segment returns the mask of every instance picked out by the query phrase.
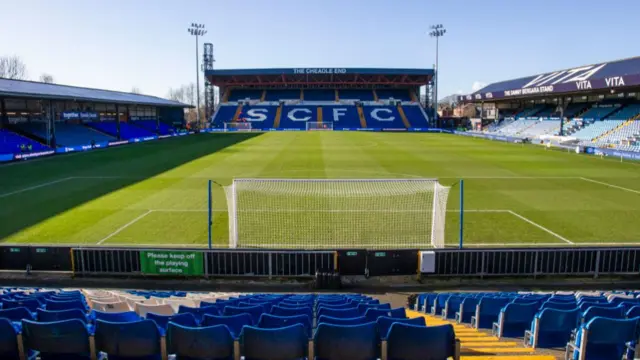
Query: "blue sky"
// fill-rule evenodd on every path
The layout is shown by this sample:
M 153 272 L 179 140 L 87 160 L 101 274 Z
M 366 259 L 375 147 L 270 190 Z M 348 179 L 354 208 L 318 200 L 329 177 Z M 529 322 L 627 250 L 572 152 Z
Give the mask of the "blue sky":
M 205 23 L 208 31 L 203 40 L 214 43 L 217 68 L 308 67 L 432 67 L 435 62 L 435 40 L 427 36 L 430 24 L 442 23 L 448 31 L 440 43 L 440 96 L 471 92 L 474 86 L 558 69 L 640 55 L 638 15 L 640 11 L 640 0 L 595 1 L 591 0 L 487 0 L 483 1 L 377 0 L 207 0 L 113 0 L 105 1 L 83 0 L 3 1 L 0 25 L 0 55 L 20 55 L 27 64 L 30 77 L 36 80 L 42 72 L 51 73 L 58 83 L 127 91 L 136 85 L 146 94 L 165 96 L 169 88 L 195 81 L 195 41 L 185 30 L 191 22 Z

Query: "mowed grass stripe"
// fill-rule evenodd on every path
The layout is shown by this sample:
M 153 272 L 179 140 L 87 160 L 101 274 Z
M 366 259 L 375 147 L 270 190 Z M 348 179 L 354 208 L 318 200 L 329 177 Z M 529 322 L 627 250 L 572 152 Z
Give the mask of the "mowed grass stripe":
M 439 177 L 442 183 L 452 185 L 465 176 L 465 204 L 467 208 L 510 210 L 576 243 L 640 243 L 640 224 L 634 218 L 640 208 L 639 194 L 579 179 L 583 177 L 634 190 L 640 189 L 640 175 L 637 164 L 615 162 L 538 148 L 438 134 L 317 132 L 264 133 L 208 134 L 97 151 L 70 157 L 61 156 L 39 161 L 0 167 L 0 193 L 19 192 L 0 199 L 0 239 L 9 243 L 96 243 L 149 209 L 206 210 L 208 178 L 226 186 L 236 177 L 331 178 L 372 178 Z M 152 213 L 107 240 L 104 244 L 206 244 L 206 213 Z M 465 243 L 470 244 L 543 244 L 561 242 L 558 238 L 506 213 L 467 213 L 465 217 Z M 228 245 L 228 215 L 217 211 L 214 215 L 214 243 L 220 246 Z M 447 215 L 447 243 L 458 244 L 458 214 L 450 211 Z M 214 189 L 214 208 L 227 208 L 223 189 L 216 185 Z M 458 188 L 453 187 L 448 204 L 448 209 L 457 209 L 459 201 Z M 31 187 L 68 177 L 74 179 L 23 191 Z

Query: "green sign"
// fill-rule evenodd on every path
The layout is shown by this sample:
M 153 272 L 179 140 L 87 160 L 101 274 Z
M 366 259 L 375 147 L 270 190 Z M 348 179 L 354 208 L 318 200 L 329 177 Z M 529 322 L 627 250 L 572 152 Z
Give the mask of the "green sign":
M 196 276 L 204 274 L 203 267 L 203 253 L 193 251 L 154 250 L 140 251 L 141 273 L 148 274 L 174 276 Z

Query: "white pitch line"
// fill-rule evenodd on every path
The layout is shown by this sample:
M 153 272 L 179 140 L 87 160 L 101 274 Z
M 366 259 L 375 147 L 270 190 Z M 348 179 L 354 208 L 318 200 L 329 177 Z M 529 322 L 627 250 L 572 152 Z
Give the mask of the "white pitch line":
M 482 246 L 489 247 L 507 247 L 511 246 L 526 247 L 532 248 L 542 246 L 567 246 L 561 243 L 556 242 L 552 243 L 480 243 L 464 244 L 465 247 L 478 247 Z M 448 245 L 458 245 L 453 243 Z
M 100 245 L 107 240 L 112 237 L 116 235 L 131 225 L 138 221 L 152 212 L 152 210 L 148 210 L 148 211 L 137 217 L 128 223 L 119 228 L 98 242 L 97 241 L 96 245 Z
M 579 178 L 582 180 L 598 184 L 617 189 L 634 193 L 639 194 L 640 194 L 640 191 L 627 188 L 612 184 L 595 180 L 589 178 L 581 177 Z
M 511 214 L 532 225 L 548 233 L 569 244 L 574 244 L 573 242 L 550 230 L 539 224 L 513 211 L 509 211 Z
M 48 186 L 62 182 L 70 180 L 75 179 L 75 177 L 66 177 L 68 178 L 64 178 L 40 184 L 10 192 L 6 193 L 0 194 L 0 198 L 2 198 L 21 193 L 29 191 Z
M 411 213 L 415 212 L 420 213 L 425 212 L 432 212 L 429 210 L 397 210 L 379 209 L 375 210 L 367 209 L 324 210 L 302 209 L 255 209 L 253 210 L 241 210 L 238 212 L 272 212 L 276 213 L 291 212 L 327 213 L 335 213 L 366 212 L 370 212 L 374 213 L 378 212 L 387 213 Z M 508 213 L 512 210 L 496 209 L 465 209 L 464 213 Z M 151 212 L 208 212 L 208 209 L 150 209 Z M 211 212 L 228 212 L 228 209 L 212 209 Z M 447 212 L 457 213 L 461 210 L 451 209 L 453 210 L 447 210 Z

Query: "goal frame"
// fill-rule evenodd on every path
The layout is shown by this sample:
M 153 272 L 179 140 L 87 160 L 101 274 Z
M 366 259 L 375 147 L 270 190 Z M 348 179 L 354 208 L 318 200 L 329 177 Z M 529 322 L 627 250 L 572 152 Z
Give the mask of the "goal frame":
M 227 209 L 229 216 L 229 240 L 228 247 L 234 249 L 238 248 L 239 234 L 238 228 L 237 201 L 237 193 L 236 184 L 244 182 L 285 182 L 289 183 L 304 182 L 362 182 L 433 182 L 433 198 L 432 209 L 426 209 L 424 213 L 431 212 L 431 219 L 425 219 L 425 221 L 430 221 L 431 230 L 424 240 L 422 245 L 417 244 L 412 246 L 423 248 L 444 248 L 446 242 L 444 237 L 445 233 L 445 223 L 447 208 L 445 201 L 443 209 L 440 203 L 440 195 L 447 198 L 451 187 L 447 187 L 440 184 L 437 178 L 413 178 L 397 179 L 391 178 L 375 179 L 303 179 L 269 178 L 237 178 L 232 180 L 231 185 L 224 187 L 226 195 Z M 211 248 L 212 220 L 212 209 L 211 186 L 212 181 L 209 181 L 209 248 Z M 286 247 L 284 244 L 257 244 L 252 246 L 246 246 L 246 248 L 261 248 L 270 249 Z M 326 248 L 322 247 L 311 247 L 316 250 L 325 249 L 340 249 L 343 247 L 337 246 L 331 246 Z M 367 245 L 363 248 L 372 249 L 383 249 L 383 246 Z M 354 248 L 354 245 L 345 244 L 344 248 Z M 436 238 L 439 235 L 442 244 L 438 244 Z M 388 249 L 397 249 L 397 246 L 389 246 Z M 298 247 L 294 245 L 291 249 L 297 249 Z
M 317 121 L 316 122 L 312 121 L 307 121 L 305 125 L 306 127 L 306 131 L 333 131 L 334 129 L 334 122 L 332 121 L 325 121 L 321 122 Z M 321 126 L 322 127 L 310 127 L 311 124 L 320 125 L 327 125 L 327 127 L 326 128 Z
M 243 131 L 249 132 L 253 130 L 253 128 L 251 122 L 225 122 L 224 124 L 224 128 L 225 132 L 233 131 L 234 132 L 245 132 Z M 248 128 L 240 128 L 233 126 L 235 127 L 230 127 L 230 125 L 236 125 L 238 124 L 243 124 L 248 125 Z

